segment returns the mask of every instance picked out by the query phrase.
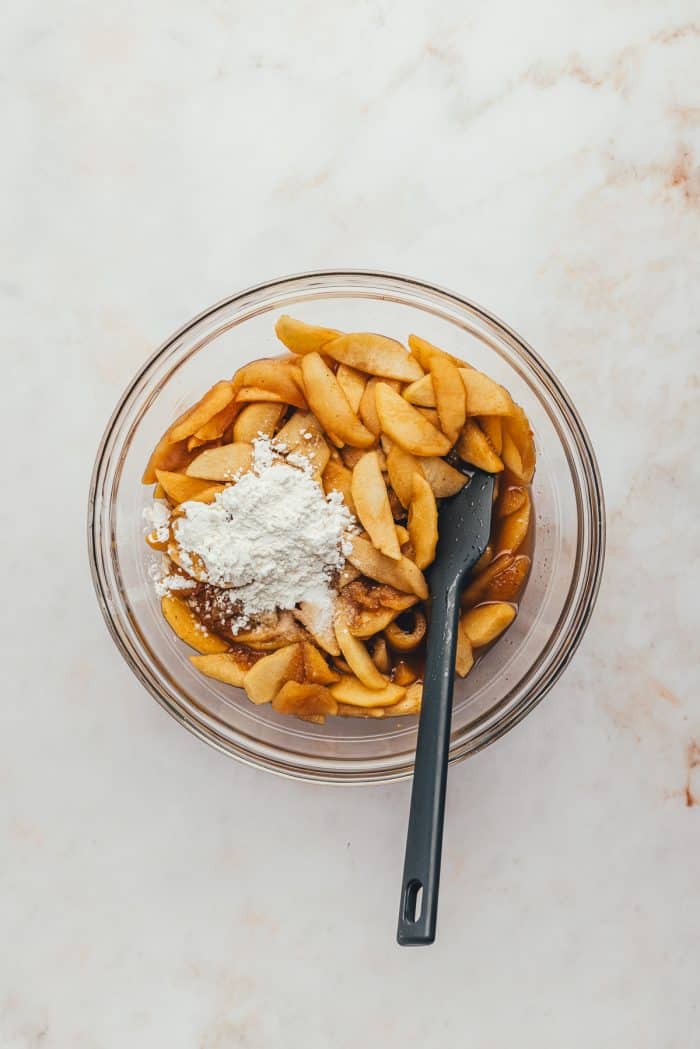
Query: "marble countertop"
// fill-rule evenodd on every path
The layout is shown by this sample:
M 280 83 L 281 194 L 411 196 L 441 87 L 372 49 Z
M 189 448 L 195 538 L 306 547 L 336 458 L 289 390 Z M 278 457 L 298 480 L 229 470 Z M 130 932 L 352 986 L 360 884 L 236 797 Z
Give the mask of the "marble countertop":
M 3 138 L 1 244 L 4 600 L 0 608 L 4 690 L 0 769 L 0 1045 L 5 1049 L 351 1049 L 357 1046 L 499 1049 L 691 1049 L 698 1037 L 700 766 L 697 441 L 700 244 L 700 23 L 697 3 L 517 3 L 309 2 L 244 4 L 215 0 L 90 5 L 59 0 L 52 4 L 15 4 L 2 14 Z M 409 788 L 329 789 L 288 782 L 239 766 L 190 737 L 147 696 L 111 644 L 92 593 L 85 548 L 85 501 L 95 447 L 121 390 L 152 348 L 194 313 L 236 289 L 278 274 L 332 266 L 381 268 L 427 278 L 480 301 L 522 333 L 554 367 L 579 407 L 599 455 L 608 500 L 609 556 L 596 615 L 573 663 L 546 701 L 512 733 L 450 776 L 439 940 L 429 951 L 402 951 L 393 939 Z

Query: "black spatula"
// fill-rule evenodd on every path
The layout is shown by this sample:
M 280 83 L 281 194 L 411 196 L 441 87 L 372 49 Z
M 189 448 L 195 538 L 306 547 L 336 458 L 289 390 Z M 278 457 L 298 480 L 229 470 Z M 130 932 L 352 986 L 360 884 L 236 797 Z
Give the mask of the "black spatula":
M 494 483 L 493 475 L 477 470 L 468 485 L 442 505 L 439 516 L 439 539 L 435 559 L 429 571 L 431 610 L 423 691 L 407 837 L 397 938 L 400 945 L 421 945 L 433 943 L 435 936 L 450 734 L 460 592 L 466 577 L 486 549 L 490 532 Z

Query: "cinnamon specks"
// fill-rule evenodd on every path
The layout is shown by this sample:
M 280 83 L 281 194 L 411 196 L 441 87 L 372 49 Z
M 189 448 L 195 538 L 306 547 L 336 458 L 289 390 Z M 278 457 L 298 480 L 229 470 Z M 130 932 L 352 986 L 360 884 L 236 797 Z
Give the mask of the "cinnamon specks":
M 694 208 L 700 205 L 700 167 L 694 161 L 692 150 L 684 145 L 680 145 L 676 158 L 671 166 L 667 184 L 669 188 L 679 193 L 687 204 Z
M 693 771 L 700 768 L 700 746 L 695 740 L 691 740 L 687 748 L 686 754 L 687 764 L 687 778 L 685 790 L 685 801 L 687 807 L 693 807 L 700 804 L 700 783 L 694 783 L 694 780 L 700 780 L 700 776 Z

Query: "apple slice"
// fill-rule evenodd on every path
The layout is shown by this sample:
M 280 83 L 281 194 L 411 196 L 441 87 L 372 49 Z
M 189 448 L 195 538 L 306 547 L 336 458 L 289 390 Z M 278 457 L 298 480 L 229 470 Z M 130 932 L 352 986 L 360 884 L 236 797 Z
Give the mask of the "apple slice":
M 377 708 L 391 707 L 402 699 L 406 693 L 406 689 L 391 683 L 386 683 L 382 690 L 368 688 L 355 677 L 344 674 L 339 682 L 330 686 L 331 693 L 338 702 L 354 706 L 368 708 L 379 707 Z
M 478 468 L 491 473 L 501 472 L 504 468 L 503 462 L 496 453 L 485 435 L 474 420 L 468 419 L 457 443 L 457 452 L 462 460 Z
M 464 631 L 472 646 L 479 647 L 488 644 L 494 640 L 512 623 L 516 613 L 515 607 L 507 602 L 485 604 L 469 610 L 462 615 L 460 621 L 460 629 Z
M 323 717 L 327 715 L 336 715 L 338 706 L 337 702 L 328 689 L 320 684 L 287 681 L 272 700 L 272 706 L 278 713 L 300 717 L 304 719 Z
M 232 645 L 230 651 L 213 654 L 203 654 L 190 657 L 190 662 L 202 673 L 212 678 L 237 687 L 243 687 L 245 676 L 252 666 L 263 656 L 242 645 Z
M 379 382 L 375 390 L 376 406 L 382 430 L 404 450 L 418 456 L 441 456 L 447 454 L 452 446 L 452 442 L 414 407 L 385 383 Z
M 186 476 L 214 481 L 233 481 L 241 474 L 246 472 L 252 467 L 253 449 L 251 444 L 246 442 L 235 442 L 229 444 L 207 449 L 199 454 L 189 465 L 186 470 Z
M 299 681 L 303 678 L 304 664 L 301 643 L 295 643 L 279 649 L 261 658 L 244 677 L 244 688 L 251 701 L 257 705 L 271 702 L 287 681 Z
M 323 345 L 323 353 L 342 364 L 348 365 L 367 374 L 410 383 L 422 376 L 423 370 L 402 344 L 385 336 L 372 333 L 349 333 L 339 337 Z
M 438 537 L 438 516 L 436 500 L 430 485 L 422 475 L 415 473 L 413 477 L 413 492 L 408 514 L 408 532 L 414 551 L 414 560 L 419 569 L 424 570 L 434 561 Z
M 161 603 L 161 609 L 164 617 L 176 635 L 188 645 L 203 654 L 219 653 L 227 651 L 229 646 L 223 639 L 209 632 L 196 617 L 187 603 L 171 594 L 163 596 Z
M 374 547 L 370 541 L 360 536 L 355 536 L 352 541 L 352 551 L 348 557 L 349 561 L 365 575 L 381 583 L 386 583 L 406 593 L 412 593 L 423 599 L 427 598 L 429 593 L 427 583 L 423 574 L 414 562 L 403 556 L 398 561 L 388 558 Z
M 355 447 L 368 448 L 374 444 L 375 437 L 362 423 L 351 407 L 335 376 L 318 353 L 312 352 L 302 358 L 302 371 L 307 399 L 312 410 L 326 431 L 333 434 L 342 441 Z
M 302 355 L 311 352 L 317 352 L 327 343 L 338 337 L 341 333 L 334 329 L 311 325 L 283 314 L 278 320 L 275 326 L 275 333 L 282 343 L 293 353 Z
M 353 469 L 351 490 L 356 514 L 369 535 L 376 548 L 389 557 L 396 561 L 402 558 L 385 482 L 380 467 L 377 453 L 373 451 L 364 453 Z

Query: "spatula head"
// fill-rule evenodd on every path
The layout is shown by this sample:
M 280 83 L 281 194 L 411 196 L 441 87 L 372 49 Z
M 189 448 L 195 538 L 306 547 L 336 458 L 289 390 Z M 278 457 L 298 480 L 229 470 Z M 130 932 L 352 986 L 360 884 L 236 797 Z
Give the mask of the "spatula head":
M 428 579 L 432 595 L 460 584 L 482 555 L 487 546 L 490 534 L 493 503 L 494 475 L 475 469 L 469 483 L 459 492 L 444 502 L 440 509 L 438 521 L 439 537 L 435 559 L 430 569 Z

